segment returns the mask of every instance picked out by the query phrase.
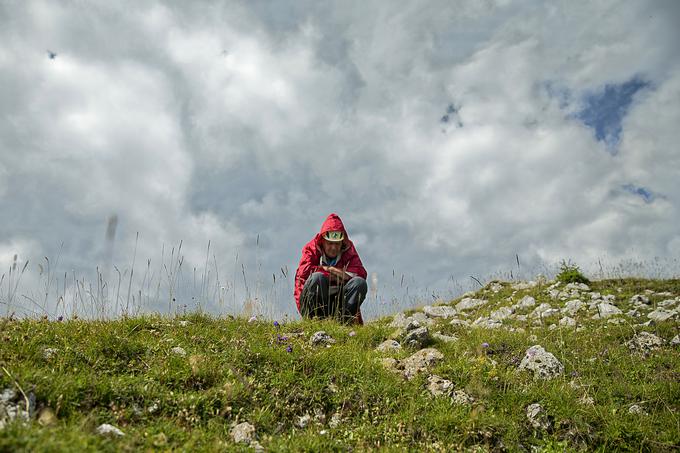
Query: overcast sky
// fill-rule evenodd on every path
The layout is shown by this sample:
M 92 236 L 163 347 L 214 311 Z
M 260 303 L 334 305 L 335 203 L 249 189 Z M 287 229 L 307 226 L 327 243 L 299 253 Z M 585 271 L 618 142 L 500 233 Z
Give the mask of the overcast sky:
M 201 303 L 216 312 L 237 308 L 249 294 L 267 314 L 295 313 L 291 282 L 302 249 L 331 211 L 341 215 L 370 275 L 371 296 L 364 309 L 369 313 L 390 311 L 386 299 L 397 297 L 399 304 L 429 302 L 464 289 L 472 281 L 511 271 L 527 279 L 567 258 L 589 271 L 658 258 L 667 272 L 680 274 L 680 183 L 680 1 L 403 1 L 66 1 L 0 0 L 0 263 L 6 276 L 0 288 L 6 306 L 12 287 L 8 278 L 14 255 L 18 255 L 13 283 L 26 260 L 30 263 L 13 300 L 36 308 L 46 283 L 46 255 L 51 261 L 50 301 L 73 299 L 74 277 L 97 287 L 96 269 L 102 271 L 111 304 L 119 276 L 136 261 L 131 293 L 145 289 L 147 309 L 168 310 L 171 252 L 182 242 L 177 305 Z M 128 283 L 121 284 L 119 301 L 127 298 Z

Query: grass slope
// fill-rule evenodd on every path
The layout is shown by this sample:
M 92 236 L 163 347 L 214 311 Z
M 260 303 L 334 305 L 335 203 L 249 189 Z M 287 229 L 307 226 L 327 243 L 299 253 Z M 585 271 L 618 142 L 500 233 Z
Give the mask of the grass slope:
M 435 339 L 431 345 L 442 352 L 446 358 L 431 370 L 475 398 L 472 405 L 456 405 L 447 397 L 433 397 L 426 388 L 426 372 L 410 382 L 384 368 L 374 347 L 395 333 L 387 318 L 356 329 L 325 321 L 295 321 L 278 327 L 270 323 L 192 315 L 180 318 L 148 317 L 110 321 L 84 321 L 0 320 L 0 390 L 13 388 L 35 396 L 44 424 L 13 422 L 0 431 L 0 451 L 124 451 L 159 450 L 208 451 L 253 451 L 249 446 L 234 443 L 229 433 L 234 424 L 247 420 L 255 426 L 258 441 L 267 451 L 336 451 L 375 449 L 423 451 L 486 450 L 528 451 L 537 446 L 543 451 L 592 450 L 676 451 L 680 445 L 680 349 L 667 343 L 678 333 L 678 322 L 673 320 L 642 328 L 631 319 L 615 326 L 603 320 L 578 319 L 583 328 L 550 328 L 556 322 L 511 322 L 525 332 L 454 326 L 445 321 L 430 329 L 458 337 L 458 341 L 445 344 Z M 616 295 L 616 303 L 625 313 L 630 296 L 648 290 L 680 296 L 680 280 L 611 280 L 591 283 L 591 290 Z M 515 371 L 527 347 L 540 344 L 564 363 L 565 375 L 548 381 L 536 381 L 529 374 Z M 554 303 L 540 286 L 514 292 L 509 284 L 498 285 L 493 293 L 488 286 L 476 295 L 490 301 L 476 313 L 483 316 L 496 307 L 532 294 L 539 303 Z M 666 339 L 666 345 L 647 357 L 632 354 L 624 343 L 644 329 Z M 549 415 L 551 428 L 533 429 L 526 416 L 526 407 L 539 402 Z M 330 347 L 311 347 L 309 337 L 317 330 L 324 330 L 338 341 Z M 124 437 L 103 437 L 94 431 L 102 423 L 111 423 L 126 433 Z M 299 416 L 311 415 L 311 421 L 304 429 L 298 426 Z M 630 405 L 639 404 L 647 414 L 630 414 Z M 416 351 L 407 348 L 391 356 L 402 359 Z M 46 407 L 52 410 L 57 419 L 44 417 Z M 651 294 L 652 304 L 664 298 Z M 187 355 L 172 351 L 180 346 Z

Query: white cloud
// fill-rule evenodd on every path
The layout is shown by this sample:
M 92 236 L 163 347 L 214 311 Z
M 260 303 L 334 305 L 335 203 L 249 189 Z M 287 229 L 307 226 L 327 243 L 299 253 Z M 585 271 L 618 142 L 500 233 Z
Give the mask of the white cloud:
M 309 240 L 329 212 L 339 212 L 357 243 L 365 263 L 385 286 L 390 273 L 405 273 L 412 285 L 441 292 L 451 288 L 446 279 L 488 274 L 511 267 L 518 253 L 529 270 L 569 257 L 588 265 L 604 255 L 611 260 L 673 255 L 676 251 L 679 194 L 673 183 L 680 167 L 677 149 L 680 84 L 676 26 L 679 9 L 674 2 L 623 2 L 612 0 L 593 4 L 491 1 L 411 3 L 396 8 L 383 2 L 262 4 L 204 2 L 199 5 L 91 3 L 86 9 L 34 0 L 0 13 L 0 82 L 3 86 L 0 131 L 0 200 L 13 215 L 0 229 L 9 246 L 28 239 L 36 256 L 54 254 L 63 240 L 65 266 L 86 271 L 108 260 L 122 267 L 131 261 L 136 234 L 140 234 L 137 257 L 158 262 L 161 248 L 183 243 L 188 268 L 203 269 L 207 243 L 241 297 L 245 285 L 232 268 L 237 253 L 252 284 L 253 274 L 268 276 L 287 266 L 293 274 L 302 245 Z M 619 84 L 636 76 L 650 82 L 650 88 L 637 94 L 624 121 L 619 153 L 613 156 L 575 116 L 581 97 L 608 84 Z M 120 221 L 112 253 L 103 238 L 107 219 L 115 213 Z M 660 194 L 651 203 L 622 188 L 628 184 Z M 277 311 L 290 311 L 291 301 L 279 287 Z M 448 123 L 439 122 L 450 104 L 459 109 Z M 568 93 L 566 106 L 548 87 Z M 46 48 L 58 54 L 49 60 Z

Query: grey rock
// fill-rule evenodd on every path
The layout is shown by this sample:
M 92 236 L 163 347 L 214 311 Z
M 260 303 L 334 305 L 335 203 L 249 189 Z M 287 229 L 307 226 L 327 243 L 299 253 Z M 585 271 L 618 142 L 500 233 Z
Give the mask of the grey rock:
M 475 308 L 485 305 L 489 301 L 482 299 L 464 298 L 455 306 L 456 310 L 461 311 L 469 310 Z
M 499 282 L 495 281 L 492 281 L 487 284 L 485 288 L 488 290 L 492 291 L 493 293 L 497 293 L 503 289 L 503 284 Z
M 118 428 L 110 424 L 100 424 L 96 429 L 96 433 L 102 435 L 109 435 L 117 437 L 121 437 L 126 434 Z
M 567 327 L 575 327 L 576 325 L 576 320 L 573 318 L 568 317 L 570 316 L 564 316 L 560 321 L 560 326 Z
M 456 319 L 452 319 L 449 323 L 450 325 L 455 326 L 468 327 L 470 326 L 470 322 L 466 320 Z
M 678 312 L 672 311 L 668 311 L 661 308 L 657 308 L 657 309 L 647 314 L 648 318 L 656 322 L 662 322 L 672 318 L 676 316 Z
M 536 301 L 534 297 L 527 295 L 522 298 L 516 305 L 515 303 L 515 309 L 522 309 L 534 307 L 536 305 Z
M 536 287 L 538 283 L 535 281 L 530 281 L 526 282 L 519 282 L 511 286 L 512 289 L 518 291 L 530 289 Z
M 182 356 L 182 357 L 186 356 L 187 353 L 186 352 L 182 347 L 173 347 L 171 350 L 172 353 L 176 355 Z
M 43 349 L 43 357 L 45 360 L 49 360 L 53 357 L 59 352 L 59 348 L 48 348 L 50 347 Z
M 540 345 L 534 345 L 527 350 L 519 366 L 518 370 L 526 370 L 532 372 L 535 379 L 551 379 L 559 375 L 564 373 L 564 367 L 552 353 L 548 352 Z
M 676 346 L 680 345 L 680 335 L 677 335 L 671 339 L 670 344 L 672 346 Z
M 461 390 L 457 390 L 452 393 L 452 403 L 456 405 L 468 405 L 472 404 L 475 400 L 472 396 L 468 395 L 465 391 Z
M 477 327 L 488 329 L 494 329 L 499 328 L 503 325 L 501 321 L 493 320 L 488 317 L 480 317 L 471 324 Z
M 566 291 L 567 290 L 590 291 L 590 287 L 587 284 L 583 283 L 570 283 L 565 286 Z
M 296 426 L 303 429 L 308 426 L 312 418 L 309 414 L 305 414 L 305 415 L 297 417 L 297 419 L 295 423 Z
M 511 317 L 515 310 L 510 307 L 502 307 L 490 313 L 490 318 L 495 321 L 502 321 L 510 317 Z
M 413 379 L 417 374 L 428 369 L 444 358 L 444 356 L 441 352 L 434 348 L 426 348 L 418 351 L 402 361 L 404 377 L 409 380 Z
M 433 318 L 441 318 L 445 319 L 452 318 L 457 314 L 457 310 L 452 307 L 443 305 L 441 306 L 427 306 L 423 307 L 423 311 L 428 317 Z
M 410 332 L 417 329 L 422 327 L 421 323 L 417 320 L 413 318 L 409 318 L 406 324 L 403 329 L 406 332 Z
M 430 340 L 430 336 L 429 331 L 427 327 L 421 327 L 407 333 L 404 337 L 402 341 L 404 344 L 410 347 L 420 348 L 427 344 Z
M 376 347 L 376 351 L 381 352 L 389 352 L 398 351 L 402 349 L 400 343 L 395 340 L 388 340 L 390 339 L 386 340 Z
M 533 310 L 530 316 L 533 318 L 545 318 L 559 313 L 559 310 L 552 308 L 550 304 L 546 303 L 542 303 L 537 307 Z
M 581 309 L 585 307 L 585 305 L 582 301 L 578 299 L 574 299 L 567 302 L 561 310 L 562 313 L 567 314 L 571 316 L 575 316 Z
M 311 346 L 329 346 L 337 341 L 334 339 L 324 331 L 317 331 L 311 336 L 310 341 Z
M 439 332 L 435 332 L 432 336 L 432 337 L 445 343 L 452 343 L 458 341 L 458 337 L 446 335 Z
M 650 303 L 649 297 L 642 295 L 636 294 L 638 295 L 635 295 L 630 298 L 630 302 L 637 305 L 642 304 L 649 305 Z
M 428 376 L 428 381 L 427 388 L 433 396 L 437 396 L 448 395 L 452 392 L 454 387 L 452 382 L 439 376 L 435 375 Z
M 611 304 L 607 303 L 598 303 L 597 306 L 597 314 L 592 318 L 597 319 L 601 319 L 608 318 L 611 316 L 619 315 L 623 313 L 619 308 Z
M 658 307 L 669 307 L 674 305 L 678 302 L 674 299 L 669 299 L 662 301 L 657 304 Z
M 632 352 L 635 352 L 644 355 L 648 355 L 652 351 L 659 348 L 663 345 L 663 339 L 649 332 L 642 331 L 631 339 L 626 344 Z
M 342 417 L 340 413 L 339 412 L 335 412 L 331 417 L 331 418 L 328 424 L 330 428 L 336 428 L 340 425 L 342 421 Z
M 231 435 L 234 442 L 239 443 L 249 443 L 254 440 L 255 431 L 256 431 L 255 427 L 251 424 L 247 422 L 243 422 L 238 424 L 231 429 Z
M 642 415 L 648 415 L 646 411 L 639 405 L 637 404 L 633 404 L 628 408 L 628 412 L 629 414 Z
M 533 403 L 527 407 L 526 411 L 526 415 L 528 420 L 530 424 L 534 429 L 541 430 L 545 430 L 549 428 L 550 424 L 547 415 L 545 411 L 541 405 L 537 403 Z

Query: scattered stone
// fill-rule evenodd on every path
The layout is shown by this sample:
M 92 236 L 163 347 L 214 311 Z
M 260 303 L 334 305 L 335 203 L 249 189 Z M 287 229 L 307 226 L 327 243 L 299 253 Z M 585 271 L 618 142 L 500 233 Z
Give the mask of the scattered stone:
M 598 313 L 592 317 L 595 319 L 602 319 L 610 317 L 610 316 L 619 315 L 623 313 L 619 308 L 611 304 L 607 303 L 600 303 L 596 305 Z
M 395 340 L 386 340 L 376 347 L 376 351 L 381 352 L 387 352 L 398 351 L 402 349 L 400 343 Z
M 466 320 L 457 319 L 453 319 L 448 323 L 453 326 L 468 327 L 470 326 L 470 322 Z
M 102 435 L 109 435 L 117 437 L 121 437 L 126 434 L 118 428 L 110 424 L 102 424 L 96 428 L 96 433 Z
M 534 297 L 527 295 L 522 298 L 515 306 L 516 309 L 521 309 L 528 308 L 532 307 L 536 305 L 536 301 Z
M 552 353 L 545 351 L 545 349 L 539 345 L 534 345 L 527 350 L 524 357 L 521 362 L 518 369 L 530 371 L 534 374 L 534 378 L 547 379 L 551 379 L 563 373 L 564 371 L 564 367 Z
M 586 394 L 585 394 L 578 400 L 580 404 L 587 406 L 594 406 L 595 402 L 594 399 Z
M 410 332 L 417 329 L 422 327 L 421 323 L 417 320 L 412 318 L 410 318 L 407 322 L 403 329 L 406 332 Z
M 399 360 L 389 357 L 388 358 L 384 358 L 380 359 L 381 364 L 389 371 L 398 372 L 400 372 L 400 367 L 399 369 L 400 364 Z
M 659 307 L 669 307 L 676 304 L 678 302 L 674 299 L 669 299 L 660 302 L 656 305 Z
M 441 341 L 445 343 L 452 343 L 458 341 L 458 337 L 446 335 L 439 332 L 435 332 L 432 336 L 436 339 Z
M 405 328 L 409 322 L 413 321 L 417 321 L 421 325 L 431 325 L 434 321 L 422 312 L 417 312 L 412 315 L 408 317 L 402 313 L 396 314 L 390 324 L 390 327 L 395 328 Z
M 313 334 L 310 339 L 310 344 L 313 346 L 329 346 L 337 341 L 334 339 L 324 331 L 318 331 Z
M 639 405 L 637 404 L 632 404 L 628 409 L 628 414 L 644 415 L 648 415 L 646 411 Z
M 441 318 L 446 319 L 454 317 L 457 313 L 456 309 L 452 307 L 443 305 L 441 306 L 427 306 L 423 307 L 423 311 L 428 317 L 433 318 Z
M 263 453 L 266 451 L 264 447 L 256 440 L 252 440 L 251 442 L 250 440 L 249 447 L 252 448 L 257 453 Z
M 427 387 L 431 394 L 436 397 L 438 396 L 447 395 L 451 393 L 454 387 L 452 382 L 439 376 L 435 375 L 428 376 L 428 383 Z
M 402 342 L 409 347 L 420 348 L 426 345 L 430 340 L 430 335 L 427 327 L 419 327 L 418 329 L 412 330 L 405 335 Z
M 590 287 L 587 284 L 583 283 L 570 283 L 565 286 L 565 290 L 589 291 L 590 291 Z
M 488 290 L 492 291 L 493 293 L 497 293 L 503 289 L 503 284 L 500 282 L 496 281 L 492 281 L 487 284 L 485 288 Z
M 154 401 L 152 405 L 147 408 L 147 411 L 149 414 L 153 414 L 157 412 L 160 408 L 160 401 L 156 400 L 158 401 Z
M 171 350 L 172 353 L 176 355 L 182 356 L 182 357 L 186 356 L 187 353 L 186 352 L 182 347 L 173 347 Z
M 253 425 L 247 422 L 243 422 L 233 427 L 231 431 L 231 435 L 235 443 L 249 443 L 254 440 L 255 428 Z
M 49 360 L 59 352 L 59 348 L 48 348 L 50 347 L 43 349 L 43 357 L 45 360 Z
M 472 396 L 468 395 L 465 391 L 461 390 L 457 390 L 452 393 L 452 403 L 456 405 L 468 405 L 472 404 L 475 400 Z
M 432 348 L 426 348 L 418 351 L 402 361 L 400 365 L 403 365 L 403 374 L 406 379 L 411 380 L 419 373 L 426 370 L 444 358 L 444 355 L 436 349 Z
M 546 430 L 550 428 L 550 423 L 547 415 L 545 411 L 542 406 L 538 403 L 533 403 L 528 406 L 526 410 L 526 415 L 529 422 L 534 429 L 541 430 Z
M 305 415 L 298 417 L 297 418 L 296 422 L 296 426 L 302 429 L 306 428 L 309 424 L 312 418 L 309 414 L 305 414 Z
M 486 304 L 489 301 L 482 299 L 475 299 L 466 297 L 459 302 L 455 307 L 457 311 L 463 311 L 468 310 L 479 307 Z
M 676 346 L 680 345 L 680 335 L 677 335 L 671 339 L 670 344 L 672 346 Z
M 42 426 L 54 426 L 57 422 L 57 418 L 55 412 L 49 407 L 45 407 L 39 411 L 37 421 Z
M 657 308 L 657 309 L 647 314 L 648 318 L 656 322 L 662 322 L 675 317 L 677 313 L 674 311 L 668 311 L 661 308 Z
M 342 421 L 342 417 L 340 413 L 339 412 L 335 412 L 331 417 L 331 418 L 328 424 L 330 428 L 336 428 L 340 425 Z
M 575 316 L 579 310 L 580 310 L 586 305 L 582 301 L 578 299 L 574 299 L 567 302 L 561 310 L 562 313 L 567 314 L 571 316 Z
M 510 317 L 514 313 L 514 309 L 510 307 L 502 307 L 490 313 L 490 318 L 495 321 L 502 321 Z
M 536 287 L 538 283 L 535 281 L 530 281 L 526 282 L 519 282 L 511 286 L 512 289 L 518 291 L 530 289 Z
M 630 303 L 638 305 L 642 304 L 649 305 L 650 301 L 648 297 L 643 295 L 635 295 L 630 298 Z
M 546 303 L 543 303 L 536 307 L 533 311 L 530 316 L 533 318 L 546 318 L 558 314 L 560 310 L 552 308 L 550 304 Z
M 471 324 L 475 326 L 488 329 L 494 329 L 499 328 L 503 325 L 501 321 L 493 320 L 487 317 L 480 317 Z
M 178 321 L 179 326 L 183 327 L 187 327 L 190 323 L 190 321 L 186 320 L 182 320 Z
M 653 350 L 660 348 L 663 344 L 663 340 L 657 336 L 648 332 L 643 331 L 631 338 L 626 344 L 631 351 L 639 353 L 643 355 L 647 355 Z
M 568 327 L 572 327 L 576 326 L 576 320 L 573 318 L 566 316 L 562 318 L 561 318 L 558 325 Z

